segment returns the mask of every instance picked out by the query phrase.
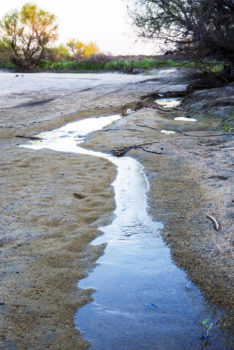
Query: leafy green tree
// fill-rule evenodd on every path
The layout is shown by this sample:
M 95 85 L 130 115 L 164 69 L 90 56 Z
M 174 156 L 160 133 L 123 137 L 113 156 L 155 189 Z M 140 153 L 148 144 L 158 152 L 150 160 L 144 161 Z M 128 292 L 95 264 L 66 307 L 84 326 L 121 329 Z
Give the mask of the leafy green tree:
M 61 44 L 59 46 L 51 47 L 46 50 L 45 57 L 43 58 L 53 61 L 66 61 L 71 60 L 71 55 L 67 47 Z
M 56 46 L 58 58 L 60 60 L 66 60 L 70 58 L 71 58 L 70 52 L 69 51 L 67 47 L 61 44 L 61 46 L 60 44 L 57 48 Z
M 43 56 L 48 46 L 57 39 L 57 26 L 54 15 L 37 7 L 37 4 L 26 3 L 20 11 L 14 10 L 6 14 L 0 23 L 1 35 L 1 39 L 11 48 L 12 56 L 12 61 L 18 65 L 28 69 L 34 68 Z

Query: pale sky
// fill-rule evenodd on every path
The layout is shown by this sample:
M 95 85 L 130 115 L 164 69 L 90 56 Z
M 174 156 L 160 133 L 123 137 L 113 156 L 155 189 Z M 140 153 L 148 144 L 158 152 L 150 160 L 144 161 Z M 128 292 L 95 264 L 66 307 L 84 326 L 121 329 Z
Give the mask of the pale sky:
M 0 19 L 7 12 L 13 9 L 20 9 L 22 5 L 28 2 L 34 2 L 40 7 L 56 15 L 59 26 L 59 43 L 66 43 L 70 38 L 74 38 L 84 42 L 95 41 L 102 52 L 116 54 L 156 54 L 160 52 L 160 47 L 156 43 L 148 42 L 143 42 L 137 37 L 136 33 L 130 23 L 126 7 L 126 0 L 49 0 L 37 0 L 33 1 L 21 0 L 0 0 Z

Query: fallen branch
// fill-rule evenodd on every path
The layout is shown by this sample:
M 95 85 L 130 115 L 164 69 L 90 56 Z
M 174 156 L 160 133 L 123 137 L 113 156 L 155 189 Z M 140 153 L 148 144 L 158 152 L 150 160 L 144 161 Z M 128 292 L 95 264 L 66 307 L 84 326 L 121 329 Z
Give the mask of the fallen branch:
M 183 134 L 184 136 L 195 137 L 214 137 L 225 136 L 229 136 L 234 134 L 231 133 L 226 133 L 214 135 L 192 135 L 184 133 Z
M 208 215 L 205 216 L 210 219 L 214 224 L 216 230 L 218 231 L 220 227 L 220 226 L 217 220 L 214 216 Z
M 28 139 L 33 141 L 36 140 L 44 140 L 42 138 L 34 136 L 30 136 L 20 135 L 15 135 L 15 137 L 19 138 L 23 138 Z
M 160 141 L 158 140 L 153 140 L 153 141 L 145 143 L 137 144 L 134 146 L 139 147 L 149 145 L 154 144 L 152 143 L 157 143 Z
M 197 152 L 189 151 L 190 154 L 194 154 L 201 157 L 206 158 L 210 157 L 208 156 L 210 155 L 202 155 L 202 154 Z
M 233 147 L 224 146 L 220 146 L 220 149 L 229 150 L 233 150 Z
M 131 128 L 124 128 L 123 130 L 131 131 L 142 132 L 144 132 L 142 130 Z
M 110 129 L 112 128 L 108 129 L 99 130 L 100 132 L 115 131 L 124 131 L 122 130 L 130 131 L 143 132 L 142 130 L 131 128 L 121 128 L 123 129 L 118 128 Z
M 113 149 L 112 152 L 113 155 L 117 157 L 121 157 L 125 155 L 129 150 L 133 148 L 134 147 L 124 147 L 117 149 Z
M 159 129 L 149 126 L 141 124 L 136 124 L 136 126 L 148 128 L 150 129 L 159 131 Z
M 120 157 L 124 156 L 126 153 L 132 149 L 142 148 L 140 147 L 150 145 L 154 143 L 158 143 L 160 141 L 156 140 L 155 140 L 150 142 L 145 143 L 137 144 L 131 146 L 127 146 L 115 149 L 112 150 L 112 154 L 115 156 Z
M 145 151 L 151 153 L 158 154 L 162 154 L 162 152 L 158 152 L 156 151 L 150 150 L 144 147 L 140 147 Z

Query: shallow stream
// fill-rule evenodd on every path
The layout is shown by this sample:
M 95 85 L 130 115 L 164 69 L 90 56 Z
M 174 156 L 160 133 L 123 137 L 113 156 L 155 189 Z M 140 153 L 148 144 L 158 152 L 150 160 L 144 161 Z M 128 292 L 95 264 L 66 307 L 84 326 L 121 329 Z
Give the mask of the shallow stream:
M 215 325 L 220 315 L 218 311 L 207 304 L 196 287 L 187 278 L 185 272 L 177 267 L 172 261 L 169 248 L 165 246 L 160 236 L 161 223 L 153 221 L 147 211 L 147 193 L 150 189 L 143 167 L 137 160 L 130 157 L 117 158 L 109 154 L 83 149 L 80 145 L 87 135 L 121 118 L 118 114 L 109 117 L 90 118 L 71 123 L 61 128 L 41 134 L 42 140 L 32 142 L 24 147 L 32 148 L 36 150 L 46 148 L 61 152 L 69 152 L 104 158 L 115 164 L 117 168 L 117 176 L 113 184 L 116 204 L 113 221 L 107 226 L 98 228 L 105 233 L 93 241 L 93 245 L 107 243 L 105 253 L 98 259 L 98 265 L 88 277 L 79 282 L 79 288 L 94 288 L 93 302 L 79 309 L 75 317 L 75 325 L 92 345 L 91 349 L 102 350 L 144 350 L 165 350 L 228 349 L 225 337 Z M 206 318 L 210 319 L 208 323 L 215 323 L 211 329 L 209 338 L 202 339 L 202 328 L 200 324 Z

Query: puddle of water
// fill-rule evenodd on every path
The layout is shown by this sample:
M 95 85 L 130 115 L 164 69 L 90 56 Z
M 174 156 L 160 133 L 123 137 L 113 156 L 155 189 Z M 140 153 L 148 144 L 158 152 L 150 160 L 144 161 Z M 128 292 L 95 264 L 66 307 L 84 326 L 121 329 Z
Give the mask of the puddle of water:
M 191 122 L 195 122 L 198 120 L 194 118 L 182 117 L 177 117 L 175 118 L 174 119 L 174 120 L 179 121 Z
M 169 135 L 172 134 L 176 134 L 176 132 L 175 131 L 167 130 L 163 130 L 163 128 L 160 132 L 161 134 L 165 134 Z
M 182 102 L 182 98 L 163 98 L 159 99 L 156 99 L 155 102 L 156 103 L 161 106 L 165 108 L 174 108 L 179 106 Z
M 118 115 L 107 117 L 91 118 L 68 124 L 62 128 L 41 134 L 43 141 L 35 141 L 22 147 L 37 149 L 49 148 L 56 151 L 69 152 L 104 158 L 115 164 L 117 168 L 117 177 L 113 184 L 115 192 L 116 207 L 114 219 L 110 225 L 100 228 L 104 235 L 94 240 L 92 244 L 108 243 L 104 255 L 99 258 L 98 265 L 88 277 L 79 282 L 79 288 L 94 288 L 94 301 L 80 309 L 75 316 L 75 326 L 84 333 L 84 337 L 92 343 L 92 349 L 101 350 L 134 350 L 138 349 L 157 350 L 205 349 L 204 344 L 201 338 L 201 327 L 198 323 L 208 317 L 215 323 L 219 316 L 217 310 L 210 307 L 205 303 L 198 289 L 187 279 L 186 274 L 173 263 L 170 256 L 170 251 L 164 244 L 158 232 L 162 225 L 152 220 L 147 211 L 147 201 L 146 194 L 149 189 L 149 185 L 144 172 L 143 166 L 136 160 L 130 157 L 117 158 L 111 155 L 84 149 L 78 146 L 90 132 L 98 130 L 122 117 Z M 214 326 L 207 347 L 213 350 L 229 349 L 225 342 L 225 336 Z

